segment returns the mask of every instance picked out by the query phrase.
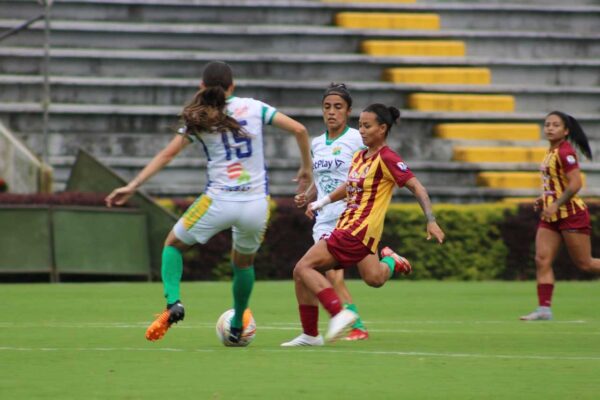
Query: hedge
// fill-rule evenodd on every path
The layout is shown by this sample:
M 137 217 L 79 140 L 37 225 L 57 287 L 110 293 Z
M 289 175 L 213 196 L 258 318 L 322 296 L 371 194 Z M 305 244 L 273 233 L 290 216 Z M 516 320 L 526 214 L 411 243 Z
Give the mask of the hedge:
M 535 278 L 534 247 L 535 231 L 538 217 L 533 211 L 531 204 L 493 203 L 466 205 L 434 205 L 438 222 L 447 234 L 446 242 L 442 245 L 425 240 L 425 220 L 417 204 L 391 204 L 387 214 L 381 245 L 388 245 L 410 260 L 414 271 L 407 279 L 485 280 L 489 279 L 522 280 Z M 257 279 L 290 279 L 294 265 L 312 244 L 311 221 L 304 216 L 303 211 L 296 208 L 291 200 L 283 198 L 272 201 L 272 215 L 265 239 L 255 263 Z M 185 255 L 184 279 L 208 279 L 225 280 L 230 279 L 230 233 L 223 232 L 212 239 L 205 246 L 197 246 Z M 590 279 L 594 276 L 576 270 L 563 248 L 555 263 L 555 271 L 557 279 Z M 600 247 L 600 203 L 588 202 L 593 223 L 592 248 L 597 258 Z M 192 200 L 180 200 L 161 202 L 177 213 L 182 213 Z M 347 277 L 359 278 L 355 267 L 347 270 Z

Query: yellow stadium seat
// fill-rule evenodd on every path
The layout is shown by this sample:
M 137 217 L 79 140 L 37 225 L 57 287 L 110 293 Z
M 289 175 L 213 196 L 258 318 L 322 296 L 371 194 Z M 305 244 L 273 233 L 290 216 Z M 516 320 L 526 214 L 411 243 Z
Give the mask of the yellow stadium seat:
M 366 40 L 361 43 L 361 51 L 366 54 L 374 56 L 394 56 L 417 57 L 464 57 L 466 53 L 466 46 L 463 41 L 441 40 Z
M 542 183 L 541 178 L 541 174 L 537 172 L 482 172 L 477 175 L 476 181 L 478 186 L 502 189 L 530 189 L 541 188 Z
M 365 29 L 393 29 L 416 30 L 440 30 L 440 18 L 438 14 L 422 13 L 400 13 L 378 12 L 340 12 L 335 17 L 335 24 L 340 27 L 346 28 Z
M 538 124 L 528 123 L 446 123 L 436 125 L 434 129 L 434 135 L 438 138 L 444 139 L 473 140 L 514 140 L 533 141 L 540 140 L 541 129 Z
M 482 172 L 478 174 L 476 181 L 478 186 L 503 189 L 542 189 L 542 180 L 540 172 Z M 585 186 L 586 178 L 585 174 L 581 173 L 583 186 Z
M 470 147 L 458 146 L 453 148 L 453 160 L 464 162 L 506 162 L 541 163 L 548 149 L 544 147 L 526 148 L 528 147 L 500 147 L 496 146 L 484 147 Z
M 421 111 L 438 111 L 461 112 L 514 112 L 515 106 L 515 100 L 513 96 L 507 95 L 485 95 L 463 94 L 416 93 L 408 95 L 408 105 L 410 109 Z
M 382 79 L 396 83 L 434 84 L 463 84 L 486 85 L 491 84 L 491 71 L 487 68 L 470 68 L 466 67 L 450 68 L 391 68 L 384 71 Z

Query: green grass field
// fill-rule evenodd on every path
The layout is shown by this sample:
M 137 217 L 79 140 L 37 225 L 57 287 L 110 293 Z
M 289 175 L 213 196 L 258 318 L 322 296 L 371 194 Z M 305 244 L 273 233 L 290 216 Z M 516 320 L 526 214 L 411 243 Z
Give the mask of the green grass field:
M 600 399 L 600 282 L 559 282 L 555 291 L 555 321 L 522 323 L 516 317 L 535 308 L 535 283 L 391 282 L 381 289 L 371 289 L 361 282 L 348 283 L 372 338 L 363 342 L 339 342 L 319 348 L 282 348 L 278 345 L 300 333 L 292 282 L 257 282 L 251 303 L 258 326 L 256 339 L 248 348 L 225 348 L 215 339 L 214 324 L 220 313 L 231 306 L 229 283 L 183 283 L 183 293 L 187 314 L 185 321 L 171 329 L 163 340 L 152 344 L 144 339 L 145 327 L 163 306 L 160 284 L 129 283 L 117 284 L 0 285 L 5 307 L 0 319 L 0 399 L 12 399 L 411 399 Z M 328 318 L 321 309 L 321 328 L 324 332 Z

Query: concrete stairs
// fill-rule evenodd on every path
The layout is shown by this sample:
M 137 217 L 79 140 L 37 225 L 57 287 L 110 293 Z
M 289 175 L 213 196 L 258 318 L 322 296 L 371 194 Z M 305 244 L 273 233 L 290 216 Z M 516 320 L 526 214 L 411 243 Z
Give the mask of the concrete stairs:
M 204 62 L 222 58 L 233 66 L 238 78 L 236 94 L 263 99 L 306 124 L 313 136 L 324 130 L 318 104 L 324 88 L 332 81 L 346 81 L 355 99 L 354 126 L 360 109 L 371 102 L 384 102 L 403 108 L 403 123 L 390 141 L 437 199 L 468 202 L 538 194 L 538 187 L 478 187 L 484 172 L 536 172 L 538 165 L 530 160 L 541 145 L 538 127 L 546 112 L 560 108 L 575 114 L 587 130 L 595 155 L 600 157 L 600 36 L 595 28 L 600 22 L 600 9 L 579 0 L 575 6 L 510 5 L 490 3 L 350 3 L 307 1 L 274 1 L 60 0 L 54 4 L 52 34 L 50 146 L 51 160 L 56 169 L 57 190 L 64 184 L 77 147 L 81 145 L 128 177 L 136 173 L 171 136 L 181 107 L 194 93 Z M 36 151 L 41 152 L 41 118 L 40 93 L 42 62 L 42 24 L 0 43 L 0 117 Z M 204 183 L 203 160 L 198 149 L 192 149 L 146 185 L 149 192 L 164 195 L 197 194 Z M 265 145 L 273 194 L 289 194 L 293 188 L 290 180 L 297 165 L 293 139 L 269 128 Z M 399 30 L 376 27 L 335 27 L 345 13 L 384 12 L 383 19 L 395 12 L 419 14 L 426 25 Z M 371 41 L 394 41 L 415 49 L 427 42 L 458 42 L 458 52 L 391 55 L 360 54 Z M 464 135 L 471 127 L 483 124 L 527 124 L 538 128 L 538 136 L 523 133 L 527 140 L 506 136 Z M 36 1 L 8 1 L 0 3 L 0 30 L 39 11 Z M 599 194 L 600 169 L 591 163 L 585 164 L 588 194 Z M 517 145 L 523 149 L 514 151 L 508 164 L 487 156 L 498 153 L 484 148 Z M 478 107 L 496 96 L 505 101 L 503 108 Z M 439 108 L 440 102 L 459 105 Z M 447 124 L 459 124 L 457 131 Z M 411 196 L 401 190 L 399 197 Z

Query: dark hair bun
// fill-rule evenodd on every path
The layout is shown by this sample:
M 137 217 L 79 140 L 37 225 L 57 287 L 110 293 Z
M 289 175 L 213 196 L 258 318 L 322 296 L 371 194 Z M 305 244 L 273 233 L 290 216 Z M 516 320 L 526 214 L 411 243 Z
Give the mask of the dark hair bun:
M 397 123 L 397 121 L 400 117 L 400 112 L 397 108 L 393 106 L 389 106 L 388 109 L 391 115 L 393 124 L 394 123 Z

